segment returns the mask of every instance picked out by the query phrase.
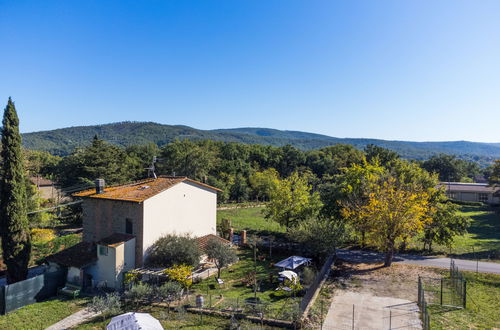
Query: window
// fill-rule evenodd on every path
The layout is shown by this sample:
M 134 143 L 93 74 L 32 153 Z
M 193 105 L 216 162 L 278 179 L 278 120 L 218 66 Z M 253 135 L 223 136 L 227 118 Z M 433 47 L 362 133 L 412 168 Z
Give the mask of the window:
M 479 194 L 478 198 L 479 202 L 484 202 L 484 203 L 488 202 L 488 194 L 484 193 L 479 193 Z
M 448 197 L 451 199 L 455 199 L 453 200 L 457 199 L 457 194 L 454 192 L 448 192 Z
M 125 232 L 125 233 L 129 234 L 133 234 L 133 223 L 131 219 L 127 218 L 126 217 Z
M 108 254 L 108 247 L 106 246 L 99 245 L 99 255 L 107 256 Z

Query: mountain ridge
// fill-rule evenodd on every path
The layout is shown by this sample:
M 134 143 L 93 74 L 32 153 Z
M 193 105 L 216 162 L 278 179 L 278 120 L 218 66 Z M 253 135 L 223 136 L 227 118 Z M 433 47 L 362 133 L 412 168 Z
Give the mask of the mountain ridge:
M 138 144 L 154 143 L 161 146 L 177 139 L 190 139 L 197 140 L 208 139 L 218 141 L 281 146 L 289 144 L 304 150 L 310 150 L 340 143 L 350 144 L 358 148 L 363 148 L 368 144 L 373 144 L 393 150 L 410 159 L 425 159 L 435 154 L 444 153 L 453 154 L 462 158 L 475 159 L 490 161 L 496 158 L 500 158 L 500 143 L 491 143 L 464 141 L 444 141 L 418 142 L 399 140 L 387 140 L 368 138 L 340 138 L 314 133 L 298 131 L 281 130 L 269 128 L 249 127 L 207 130 L 202 130 L 184 125 L 170 125 L 151 122 L 131 122 L 130 121 L 98 125 L 76 126 L 36 132 L 23 133 L 23 143 L 26 148 L 30 149 L 47 151 L 53 154 L 64 156 L 71 153 L 75 148 L 84 146 L 89 144 L 93 136 L 97 135 L 101 138 L 111 143 L 122 146 Z

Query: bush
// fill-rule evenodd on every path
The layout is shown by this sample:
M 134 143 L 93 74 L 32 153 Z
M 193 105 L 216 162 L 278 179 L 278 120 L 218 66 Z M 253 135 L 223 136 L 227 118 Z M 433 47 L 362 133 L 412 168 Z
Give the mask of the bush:
M 313 268 L 309 267 L 305 267 L 302 275 L 304 285 L 309 286 L 313 283 L 316 277 L 316 273 Z
M 167 282 L 161 286 L 156 288 L 156 295 L 159 300 L 167 303 L 168 307 L 168 313 L 170 310 L 170 303 L 176 300 L 180 299 L 183 289 L 181 285 L 177 282 Z
M 164 273 L 168 276 L 171 281 L 174 281 L 178 283 L 185 288 L 189 288 L 192 284 L 192 278 L 191 276 L 193 268 L 191 266 L 185 265 L 176 265 L 174 266 L 169 268 L 164 271 Z
M 51 229 L 47 229 L 35 228 L 31 230 L 31 238 L 33 243 L 36 244 L 43 244 L 48 242 L 56 238 L 55 231 Z
M 154 290 L 150 285 L 140 282 L 131 287 L 128 291 L 125 292 L 125 298 L 130 302 L 135 305 L 144 304 L 150 304 L 154 299 Z
M 151 267 L 171 267 L 171 266 L 183 264 L 195 267 L 199 265 L 201 254 L 197 241 L 188 234 L 180 236 L 169 234 L 159 238 L 149 249 L 146 264 Z
M 109 293 L 104 296 L 97 296 L 93 297 L 92 303 L 90 304 L 89 309 L 93 312 L 98 313 L 102 313 L 101 316 L 104 320 L 107 316 L 119 314 L 121 311 L 121 302 L 118 293 Z

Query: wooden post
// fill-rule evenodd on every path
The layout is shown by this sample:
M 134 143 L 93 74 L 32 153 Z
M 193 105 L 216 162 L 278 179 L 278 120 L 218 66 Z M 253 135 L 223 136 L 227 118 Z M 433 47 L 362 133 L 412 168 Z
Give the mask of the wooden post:
M 466 293 L 467 293 L 466 290 L 466 282 L 465 280 L 461 281 L 463 282 L 463 307 L 465 310 L 466 306 L 466 296 L 467 298 Z
M 246 230 L 243 230 L 241 234 L 241 244 L 243 245 L 247 244 L 247 234 Z

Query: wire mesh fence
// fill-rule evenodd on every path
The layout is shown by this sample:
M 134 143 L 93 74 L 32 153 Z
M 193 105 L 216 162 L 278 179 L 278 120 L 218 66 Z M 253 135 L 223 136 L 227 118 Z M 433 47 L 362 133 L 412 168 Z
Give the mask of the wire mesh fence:
M 225 297 L 220 295 L 206 294 L 188 295 L 184 300 L 184 304 L 193 307 L 203 308 L 205 310 L 216 311 L 231 314 L 236 314 L 261 318 L 272 319 L 293 322 L 297 321 L 300 317 L 300 298 L 288 298 L 275 302 L 264 301 L 250 297 Z
M 423 285 L 421 277 L 419 275 L 418 282 L 418 300 L 417 302 L 420 309 L 420 317 L 422 324 L 422 329 L 426 330 L 430 329 L 430 320 L 428 308 L 427 309 L 426 293 L 424 289 L 424 285 Z

